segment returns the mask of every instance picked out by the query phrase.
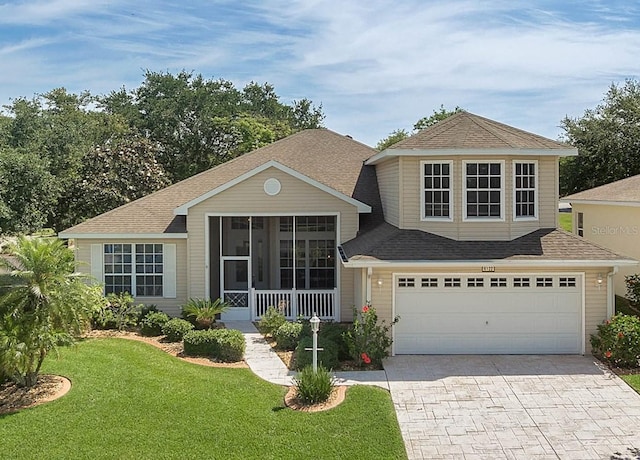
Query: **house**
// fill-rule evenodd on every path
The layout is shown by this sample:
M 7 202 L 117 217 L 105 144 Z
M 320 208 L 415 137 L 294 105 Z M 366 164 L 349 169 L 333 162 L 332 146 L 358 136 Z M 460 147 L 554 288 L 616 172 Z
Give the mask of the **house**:
M 589 241 L 616 252 L 640 260 L 640 174 L 628 178 L 580 192 L 562 199 L 571 203 L 573 212 L 573 233 Z M 626 296 L 625 276 L 638 273 L 640 268 L 636 266 L 622 266 L 614 276 L 615 295 Z
M 302 131 L 61 232 L 60 237 L 74 239 L 78 264 L 105 285 L 105 292 L 130 291 L 141 302 L 156 305 L 174 316 L 189 297 L 222 297 L 232 305 L 222 320 L 256 320 L 270 305 L 281 307 L 289 318 L 318 314 L 323 319 L 351 321 L 354 307 L 370 302 L 388 324 L 396 314 L 402 318 L 393 329 L 395 353 L 585 353 L 589 336 L 613 311 L 610 277 L 616 267 L 636 263 L 557 228 L 558 157 L 578 154 L 572 147 L 462 111 L 379 153 L 349 137 L 324 129 Z

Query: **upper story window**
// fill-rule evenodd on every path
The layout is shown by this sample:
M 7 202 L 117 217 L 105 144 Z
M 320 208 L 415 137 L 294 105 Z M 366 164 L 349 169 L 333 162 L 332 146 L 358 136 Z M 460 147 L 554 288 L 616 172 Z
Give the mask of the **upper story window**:
M 576 232 L 578 236 L 583 237 L 584 235 L 584 214 L 581 212 L 577 212 L 576 221 Z
M 465 219 L 504 219 L 503 201 L 504 191 L 503 192 L 504 182 L 503 177 L 504 161 L 488 162 L 478 162 L 464 161 L 465 181 Z
M 423 188 L 421 200 L 422 204 L 422 219 L 443 219 L 450 220 L 452 216 L 452 162 L 426 162 L 421 162 L 423 176 L 422 181 Z
M 514 219 L 537 219 L 537 162 L 522 162 L 516 161 L 513 163 L 514 173 Z

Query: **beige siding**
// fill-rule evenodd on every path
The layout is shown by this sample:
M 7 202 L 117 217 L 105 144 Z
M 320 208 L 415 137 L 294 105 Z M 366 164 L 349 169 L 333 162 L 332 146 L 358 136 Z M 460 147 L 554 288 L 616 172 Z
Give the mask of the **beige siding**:
M 395 158 L 381 164 L 376 167 L 376 172 L 385 220 L 393 225 L 400 226 L 400 205 L 399 191 L 400 187 L 399 182 L 399 171 L 400 159 Z
M 340 304 L 341 308 L 340 315 L 340 321 L 348 321 L 352 320 L 352 310 L 355 303 L 356 293 L 354 289 L 355 277 L 357 270 L 355 269 L 340 267 Z
M 585 307 L 585 345 L 586 353 L 590 353 L 590 336 L 597 332 L 597 325 L 607 319 L 607 297 L 606 276 L 603 284 L 599 288 L 597 281 L 598 275 L 607 271 L 607 267 L 586 269 L 578 267 L 568 267 L 563 269 L 542 267 L 533 269 L 512 269 L 500 267 L 496 267 L 496 274 L 503 273 L 530 273 L 534 276 L 538 273 L 584 273 L 585 293 L 584 303 Z M 408 273 L 415 274 L 429 273 L 428 270 L 421 271 L 417 269 L 406 270 L 398 269 L 394 270 L 390 269 L 383 270 L 375 268 L 372 278 L 372 304 L 376 309 L 380 319 L 389 324 L 392 319 L 394 302 L 393 293 L 394 274 Z M 432 273 L 481 273 L 478 267 L 469 267 L 469 269 L 460 268 L 456 269 L 431 269 Z M 382 280 L 382 286 L 376 286 L 376 280 Z
M 557 157 L 500 157 L 496 156 L 478 157 L 474 156 L 444 157 L 404 157 L 400 159 L 400 196 L 399 201 L 402 205 L 400 227 L 426 231 L 457 240 L 510 240 L 529 233 L 540 228 L 556 228 L 557 210 Z M 504 221 L 464 221 L 464 179 L 463 162 L 468 160 L 477 161 L 495 161 L 504 160 Z M 422 177 L 420 162 L 424 160 L 433 161 L 447 161 L 453 159 L 453 221 L 422 220 L 421 199 Z M 513 160 L 529 160 L 538 162 L 538 220 L 530 221 L 513 221 Z
M 210 214 L 238 213 L 247 215 L 256 214 L 305 214 L 338 213 L 340 225 L 340 244 L 355 237 L 358 230 L 358 213 L 356 207 L 276 168 L 270 168 L 190 208 L 188 212 L 187 227 L 189 238 L 189 249 L 190 297 L 204 297 L 206 282 L 205 257 L 206 248 L 205 241 L 205 215 Z M 281 184 L 281 190 L 278 195 L 270 196 L 264 192 L 264 181 L 270 178 L 277 178 Z
M 576 216 L 578 212 L 583 212 L 583 235 L 585 239 L 625 256 L 640 260 L 640 207 L 605 205 L 595 205 L 575 203 L 573 207 L 573 232 L 577 234 L 577 221 Z M 614 277 L 616 295 L 626 296 L 625 276 L 640 273 L 640 265 L 628 267 L 620 267 L 619 272 Z
M 176 298 L 140 297 L 135 298 L 136 302 L 143 303 L 147 305 L 155 305 L 161 310 L 172 316 L 180 316 L 181 310 L 181 306 L 185 304 L 188 298 L 187 261 L 187 243 L 186 239 L 168 239 L 164 240 L 156 239 L 129 239 L 125 240 L 121 239 L 106 239 L 102 240 L 92 239 L 75 239 L 74 244 L 75 257 L 78 271 L 89 274 L 91 273 L 91 244 L 98 244 L 112 243 L 117 244 L 125 243 L 138 244 L 151 243 L 176 244 Z

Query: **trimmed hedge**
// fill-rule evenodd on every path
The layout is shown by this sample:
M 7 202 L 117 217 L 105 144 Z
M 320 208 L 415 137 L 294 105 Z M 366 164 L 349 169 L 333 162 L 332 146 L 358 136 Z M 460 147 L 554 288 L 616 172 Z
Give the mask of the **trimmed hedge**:
M 276 342 L 278 347 L 284 350 L 294 350 L 299 342 L 303 326 L 301 323 L 295 322 L 285 322 L 272 334 Z
M 141 329 L 140 330 L 141 334 L 145 336 L 158 336 L 162 335 L 162 327 L 169 321 L 169 317 L 167 314 L 160 312 L 150 312 L 141 320 L 140 325 Z
M 181 342 L 186 334 L 194 329 L 194 325 L 188 321 L 180 318 L 173 318 L 163 325 L 162 331 L 166 338 L 170 342 Z
M 214 358 L 224 362 L 236 362 L 242 360 L 245 349 L 245 342 L 243 334 L 240 331 L 232 329 L 212 329 L 208 330 L 197 330 L 189 332 L 184 336 L 184 354 L 191 356 L 205 356 Z
M 318 336 L 318 348 L 322 348 L 324 350 L 318 352 L 318 364 L 328 369 L 333 369 L 337 368 L 339 364 L 338 351 L 338 346 L 332 341 Z M 296 369 L 300 370 L 307 366 L 312 364 L 313 358 L 311 350 L 305 350 L 305 348 L 312 348 L 313 341 L 311 337 L 303 337 L 300 341 L 294 353 Z

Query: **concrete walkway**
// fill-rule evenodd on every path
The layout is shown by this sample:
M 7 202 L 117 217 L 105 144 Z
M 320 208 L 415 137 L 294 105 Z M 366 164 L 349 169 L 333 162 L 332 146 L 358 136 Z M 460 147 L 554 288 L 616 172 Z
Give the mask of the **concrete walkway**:
M 291 386 L 297 372 L 289 370 L 256 328 L 251 321 L 224 321 L 227 328 L 240 330 L 244 334 L 246 345 L 245 360 L 252 371 L 261 378 L 269 382 L 280 385 Z M 383 369 L 379 371 L 334 372 L 337 385 L 373 385 L 389 389 L 386 373 Z

